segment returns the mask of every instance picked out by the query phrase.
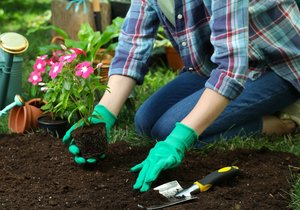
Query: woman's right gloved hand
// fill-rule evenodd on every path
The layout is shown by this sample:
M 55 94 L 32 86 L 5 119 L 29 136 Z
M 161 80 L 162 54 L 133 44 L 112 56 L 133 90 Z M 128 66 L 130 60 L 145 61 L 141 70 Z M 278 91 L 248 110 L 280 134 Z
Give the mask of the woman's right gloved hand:
M 92 114 L 89 118 L 89 120 L 92 124 L 105 123 L 106 125 L 106 130 L 107 140 L 110 141 L 110 131 L 115 122 L 116 122 L 117 118 L 114 114 L 109 111 L 105 106 L 99 104 L 97 105 L 96 105 Z M 79 123 L 76 123 L 67 131 L 62 140 L 63 144 L 69 144 L 69 149 L 70 153 L 74 155 L 74 159 L 76 163 L 80 165 L 88 163 L 94 163 L 96 162 L 96 158 L 91 158 L 85 159 L 84 157 L 80 156 L 80 150 L 76 145 L 74 140 L 71 135 L 72 131 L 78 128 L 79 127 L 83 126 L 83 122 Z

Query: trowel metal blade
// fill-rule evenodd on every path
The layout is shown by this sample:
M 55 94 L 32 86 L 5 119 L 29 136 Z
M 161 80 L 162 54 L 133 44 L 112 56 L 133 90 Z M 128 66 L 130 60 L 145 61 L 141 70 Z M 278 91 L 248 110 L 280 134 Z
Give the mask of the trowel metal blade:
M 163 204 L 159 205 L 154 205 L 146 208 L 149 210 L 159 209 L 174 205 L 192 200 L 199 198 L 195 196 L 185 196 L 177 198 L 175 196 L 177 193 L 182 191 L 183 189 L 179 183 L 175 180 L 161 185 L 154 188 L 154 190 L 156 190 L 162 195 L 168 199 L 169 201 Z
M 148 209 L 146 210 L 151 210 L 160 209 L 171 206 L 181 203 L 196 199 L 198 199 L 198 197 L 194 196 L 189 196 L 191 197 L 175 198 L 171 198 L 168 200 L 170 201 L 160 205 L 154 205 L 146 208 Z
M 160 194 L 167 198 L 171 198 L 175 196 L 178 192 L 182 191 L 183 189 L 179 183 L 175 180 L 176 181 L 172 181 L 158 186 L 153 189 L 154 190 L 158 191 Z

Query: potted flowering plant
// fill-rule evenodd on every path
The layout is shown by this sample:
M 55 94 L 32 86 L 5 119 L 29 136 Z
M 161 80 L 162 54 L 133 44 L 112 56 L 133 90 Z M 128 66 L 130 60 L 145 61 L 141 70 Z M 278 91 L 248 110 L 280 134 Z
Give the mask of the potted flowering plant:
M 96 73 L 102 65 L 101 63 L 96 66 L 91 66 L 94 64 L 90 61 L 86 61 L 87 52 L 79 48 L 67 48 L 62 45 L 62 49 L 54 51 L 50 54 L 38 56 L 35 62 L 33 70 L 30 74 L 28 81 L 35 86 L 40 85 L 43 92 L 42 97 L 47 103 L 41 107 L 42 110 L 50 115 L 40 117 L 38 120 L 40 126 L 44 127 L 50 124 L 48 120 L 56 122 L 62 126 L 64 130 L 62 131 L 58 130 L 57 132 L 59 137 L 62 137 L 68 127 L 67 123 L 73 124 L 74 122 L 78 121 L 88 126 L 90 125 L 88 118 L 92 114 L 95 103 L 95 100 L 100 92 L 106 90 L 107 86 L 100 83 L 101 77 Z M 48 128 L 50 131 L 54 132 L 54 129 Z
M 87 23 L 81 25 L 77 40 L 71 39 L 68 36 L 63 30 L 53 26 L 49 29 L 54 29 L 59 35 L 59 43 L 54 42 L 49 45 L 39 47 L 40 54 L 35 61 L 33 70 L 29 77 L 29 82 L 33 84 L 34 91 L 38 88 L 34 87 L 39 84 L 43 85 L 42 89 L 45 91 L 42 98 L 48 102 L 43 108 L 46 112 L 51 113 L 54 119 L 66 119 L 71 123 L 80 119 L 87 123 L 86 115 L 87 111 L 91 111 L 92 107 L 89 105 L 93 103 L 98 89 L 103 90 L 106 86 L 98 83 L 105 77 L 102 72 L 103 68 L 107 63 L 106 59 L 114 50 L 117 43 L 113 40 L 119 35 L 123 19 L 121 18 L 115 18 L 109 26 L 101 33 L 96 31 Z M 85 109 L 83 105 L 87 105 L 90 109 Z M 84 92 L 85 96 L 82 95 Z

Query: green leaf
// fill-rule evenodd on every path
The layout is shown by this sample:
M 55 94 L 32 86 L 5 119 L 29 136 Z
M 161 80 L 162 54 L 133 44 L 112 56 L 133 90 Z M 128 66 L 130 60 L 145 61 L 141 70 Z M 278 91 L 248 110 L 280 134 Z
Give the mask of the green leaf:
M 30 89 L 30 95 L 32 98 L 36 97 L 37 93 L 37 91 L 38 87 L 36 86 L 31 86 Z
M 87 49 L 87 43 L 83 41 L 78 41 L 70 39 L 65 39 L 65 41 L 64 42 L 66 47 L 69 48 L 78 48 L 82 49 L 86 51 Z
M 60 50 L 61 48 L 59 45 L 55 44 L 48 44 L 50 45 L 46 45 L 38 47 L 38 51 L 40 55 L 43 54 L 49 54 L 47 55 L 51 54 L 52 51 Z
M 82 113 L 88 113 L 88 110 L 85 105 L 80 105 L 78 108 L 78 110 Z
M 58 103 L 54 108 L 55 109 L 59 109 L 63 103 L 62 101 Z
M 64 95 L 63 99 L 62 104 L 63 109 L 67 109 L 68 105 L 69 98 L 70 96 L 70 92 L 67 92 L 62 95 Z
M 78 32 L 78 39 L 82 41 L 87 40 L 94 32 L 93 28 L 87 23 L 83 23 L 82 25 L 81 23 L 80 30 Z
M 51 30 L 55 31 L 56 34 L 63 37 L 65 39 L 69 38 L 68 37 L 68 34 L 62 29 L 54 25 L 49 25 L 47 26 L 41 26 L 37 28 L 32 28 L 27 31 L 26 35 L 29 35 L 37 31 L 46 30 Z
M 78 107 L 76 107 L 76 108 L 72 110 L 68 117 L 68 121 L 69 123 L 72 122 L 72 118 L 74 114 L 78 109 Z
M 69 81 L 65 81 L 63 84 L 63 88 L 66 90 L 70 90 L 71 88 L 71 83 Z
M 51 101 L 54 102 L 56 101 L 58 94 L 58 92 L 53 92 L 51 98 L 52 98 Z

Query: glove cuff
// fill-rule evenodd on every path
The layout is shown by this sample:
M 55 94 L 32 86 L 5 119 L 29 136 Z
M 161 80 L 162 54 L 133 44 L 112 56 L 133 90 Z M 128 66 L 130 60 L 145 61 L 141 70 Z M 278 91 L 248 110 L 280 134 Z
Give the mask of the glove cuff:
M 176 125 L 176 126 L 170 134 L 165 141 L 165 142 L 169 143 L 173 145 L 177 148 L 182 148 L 183 146 L 185 151 L 186 150 L 190 148 L 194 142 L 198 137 L 198 136 L 195 130 L 188 126 L 182 123 L 177 122 Z
M 107 109 L 104 105 L 99 104 L 94 107 L 94 112 L 93 110 L 92 117 L 93 115 L 96 116 L 101 116 L 105 122 L 105 123 L 109 124 L 110 127 L 112 127 L 116 121 L 117 119 L 117 117 Z

